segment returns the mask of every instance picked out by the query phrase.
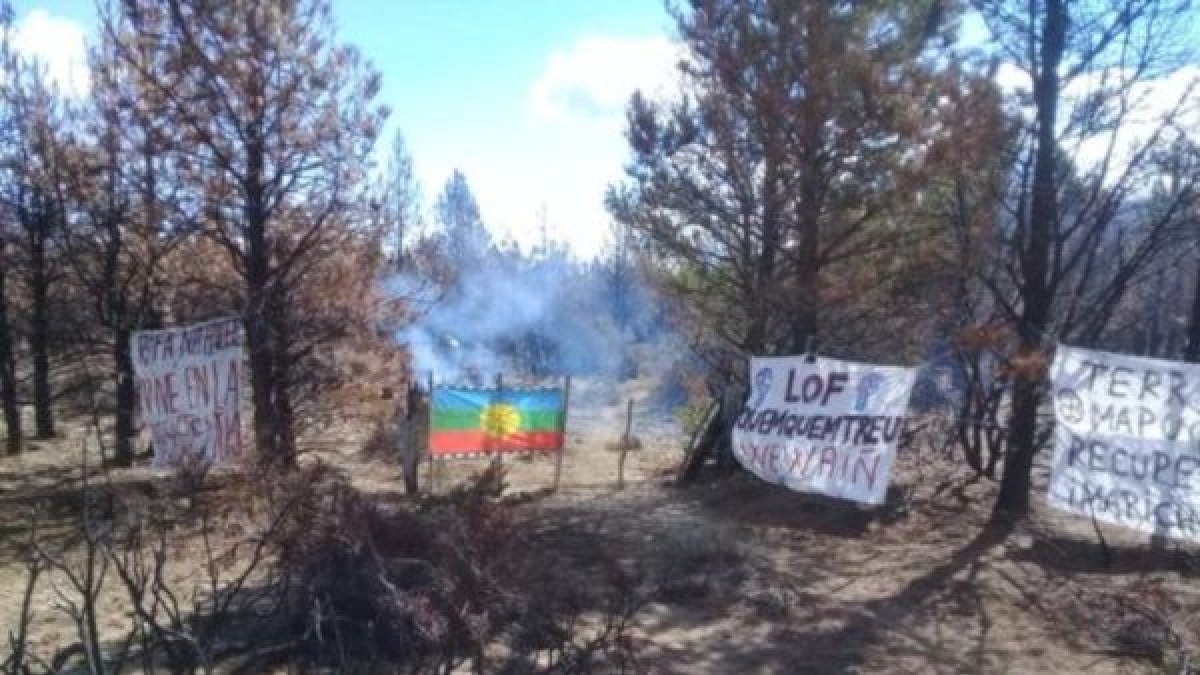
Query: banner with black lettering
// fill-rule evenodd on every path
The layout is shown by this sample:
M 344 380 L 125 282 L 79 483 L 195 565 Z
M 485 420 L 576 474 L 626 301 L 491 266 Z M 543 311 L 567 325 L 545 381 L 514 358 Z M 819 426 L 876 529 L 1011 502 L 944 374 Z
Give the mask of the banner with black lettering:
M 1200 541 L 1200 366 L 1075 348 L 1059 345 L 1051 370 L 1055 415 L 1055 448 L 1048 501 L 1052 506 L 1077 514 L 1169 537 Z
M 173 329 L 134 332 L 131 347 L 142 422 L 149 428 L 153 440 L 155 466 L 172 466 L 191 461 L 218 463 L 236 459 L 242 454 L 240 406 L 241 402 L 242 328 L 240 319 L 228 318 Z
M 764 480 L 798 490 L 877 505 L 883 503 L 896 450 L 905 423 L 907 405 L 916 374 L 915 369 L 856 363 L 820 357 L 810 363 L 804 356 L 751 358 L 751 392 L 733 431 L 733 453 L 746 468 Z

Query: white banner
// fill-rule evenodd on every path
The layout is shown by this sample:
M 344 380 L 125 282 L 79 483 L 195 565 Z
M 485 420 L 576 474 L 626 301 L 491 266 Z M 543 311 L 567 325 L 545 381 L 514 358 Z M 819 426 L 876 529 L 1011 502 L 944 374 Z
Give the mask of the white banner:
M 1055 413 L 1055 448 L 1048 502 L 1058 508 L 1102 521 L 1162 535 L 1200 541 L 1200 366 L 1058 346 L 1051 371 Z
M 186 460 L 200 460 L 212 463 L 226 462 L 240 457 L 242 450 L 240 410 L 241 399 L 242 331 L 240 319 L 229 318 L 216 320 L 181 328 L 133 333 L 131 347 L 142 421 L 151 431 L 155 454 L 154 466 L 172 466 Z
M 916 374 L 915 369 L 871 365 L 821 358 L 810 364 L 803 356 L 751 359 L 751 393 L 733 431 L 733 453 L 746 468 L 764 480 L 800 491 L 813 492 L 875 505 L 883 503 L 898 441 L 904 428 L 907 405 Z

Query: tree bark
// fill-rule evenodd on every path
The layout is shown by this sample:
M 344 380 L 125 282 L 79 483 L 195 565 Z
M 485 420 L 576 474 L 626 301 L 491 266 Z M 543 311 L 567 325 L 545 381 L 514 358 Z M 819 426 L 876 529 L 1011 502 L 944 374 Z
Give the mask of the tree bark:
M 294 459 L 289 447 L 285 447 L 281 426 L 284 417 L 290 418 L 291 408 L 290 401 L 280 399 L 281 394 L 285 396 L 287 366 L 280 363 L 278 339 L 283 317 L 278 278 L 273 278 L 270 243 L 267 233 L 268 221 L 265 204 L 265 191 L 262 179 L 266 164 L 264 148 L 260 138 L 255 134 L 246 149 L 248 165 L 242 228 L 246 244 L 241 255 L 244 264 L 247 298 L 245 322 L 254 409 L 254 434 L 260 461 L 291 466 Z
M 827 177 L 824 164 L 826 139 L 825 122 L 831 119 L 829 70 L 832 57 L 827 26 L 830 19 L 830 4 L 812 2 L 805 10 L 805 41 L 809 79 L 804 104 L 805 115 L 802 127 L 800 197 L 795 214 L 799 244 L 796 263 L 796 306 L 791 309 L 791 345 L 793 353 L 805 352 L 817 335 L 821 263 L 821 214 L 824 209 L 822 194 L 827 188 Z
M 277 388 L 275 382 L 275 364 L 271 334 L 269 287 L 269 256 L 261 206 L 252 199 L 247 202 L 244 227 L 246 244 L 244 256 L 247 293 L 244 319 L 249 356 L 252 397 L 254 406 L 254 429 L 256 448 L 260 461 L 269 462 L 278 458 L 274 418 L 275 414 L 274 395 Z
M 274 367 L 269 340 L 269 332 L 263 306 L 265 290 L 257 279 L 258 275 L 252 267 L 247 269 L 248 294 L 247 313 L 244 320 L 249 358 L 251 386 L 254 409 L 253 415 L 256 449 L 260 459 L 264 462 L 274 458 L 275 444 L 273 419 Z
M 46 223 L 35 225 L 35 230 L 30 237 L 30 261 L 31 321 L 29 342 L 32 355 L 35 417 L 35 433 L 37 438 L 47 439 L 55 436 L 49 369 L 49 322 L 48 313 L 49 279 L 46 257 Z
M 1184 360 L 1191 363 L 1200 362 L 1200 266 L 1196 272 L 1191 311 L 1188 324 L 1187 343 L 1184 353 Z
M 1020 292 L 1022 308 L 1018 324 L 1019 338 L 1018 356 L 1030 356 L 1040 351 L 1048 320 L 1052 295 L 1049 272 L 1051 249 L 1059 224 L 1056 166 L 1057 143 L 1056 134 L 1057 109 L 1061 86 L 1058 70 L 1064 52 L 1069 18 L 1065 0 L 1046 0 L 1044 24 L 1039 46 L 1041 66 L 1034 89 L 1037 122 L 1036 149 L 1029 221 L 1021 255 L 1023 277 Z M 1025 516 L 1029 510 L 1032 467 L 1037 450 L 1037 417 L 1044 374 L 1038 373 L 1015 373 L 1008 431 L 1007 454 L 998 497 L 992 514 L 995 521 L 1011 521 Z
M 798 305 L 792 310 L 791 331 L 793 353 L 802 353 L 810 347 L 810 340 L 816 338 L 818 329 L 819 262 L 818 257 L 819 225 L 815 218 L 806 217 L 802 224 L 801 243 L 801 266 L 797 273 L 797 291 Z
M 114 347 L 116 408 L 114 424 L 115 430 L 114 456 L 113 461 L 116 466 L 125 467 L 131 466 L 133 461 L 134 411 L 136 404 L 136 389 L 133 368 L 133 362 L 130 350 L 131 340 L 131 331 L 123 327 L 115 329 Z
M 275 451 L 281 462 L 289 466 L 295 463 L 296 452 L 294 435 L 295 421 L 294 407 L 291 394 L 292 374 L 291 339 L 287 299 L 278 286 L 271 290 L 268 317 L 272 325 L 271 329 L 275 367 L 273 382 L 275 389 L 273 396 L 275 414 L 273 420 L 276 446 Z
M 21 447 L 22 436 L 20 410 L 18 405 L 15 372 L 15 363 L 13 341 L 8 316 L 6 289 L 5 263 L 0 261 L 0 406 L 2 406 L 6 431 L 6 452 L 10 455 L 18 454 Z M 4 245 L 0 243 L 0 253 Z

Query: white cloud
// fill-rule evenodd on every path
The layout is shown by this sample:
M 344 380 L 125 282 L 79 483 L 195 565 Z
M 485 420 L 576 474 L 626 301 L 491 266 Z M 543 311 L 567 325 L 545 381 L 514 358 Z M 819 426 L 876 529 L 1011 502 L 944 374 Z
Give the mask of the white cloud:
M 1082 75 L 1071 80 L 1063 90 L 1059 111 L 1060 141 L 1081 169 L 1087 171 L 1104 171 L 1103 180 L 1113 180 L 1122 174 L 1138 152 L 1154 139 L 1154 134 L 1161 133 L 1157 142 L 1164 143 L 1182 134 L 1200 141 L 1196 130 L 1200 128 L 1200 66 L 1187 66 L 1161 76 L 1137 81 L 1128 81 L 1129 73 L 1116 69 Z M 1001 63 L 994 76 L 995 82 L 1006 94 L 1028 96 L 1033 87 L 1029 73 L 1009 63 Z M 1074 128 L 1068 132 L 1067 126 L 1074 116 L 1089 111 L 1111 123 L 1121 123 L 1117 128 L 1095 122 L 1084 129 Z M 1028 105 L 1017 109 L 1032 123 L 1034 110 Z M 1174 120 L 1173 124 L 1163 129 L 1164 120 Z
M 610 220 L 603 203 L 603 195 L 608 184 L 620 174 L 620 158 L 596 154 L 574 159 L 549 154 L 540 166 L 530 162 L 522 162 L 514 166 L 480 166 L 477 195 L 484 218 L 492 228 L 495 236 L 510 235 L 525 246 L 535 244 L 540 238 L 539 213 L 544 207 L 549 239 L 568 243 L 579 256 L 586 258 L 599 254 L 604 245 Z M 610 141 L 615 144 L 624 143 L 619 137 Z
M 656 97 L 672 89 L 677 81 L 676 67 L 682 56 L 681 47 L 664 36 L 629 38 L 590 36 L 578 39 L 569 49 L 552 53 L 544 69 L 530 89 L 529 101 L 535 116 L 542 121 L 619 117 L 633 92 L 639 88 Z
M 1086 100 L 1087 95 L 1106 87 L 1128 87 L 1128 95 L 1121 103 L 1129 108 L 1119 129 L 1076 139 L 1077 145 L 1075 152 L 1076 161 L 1083 167 L 1100 167 L 1111 151 L 1110 166 L 1104 179 L 1115 180 L 1144 148 L 1159 134 L 1158 143 L 1165 144 L 1182 135 L 1195 141 L 1200 101 L 1200 68 L 1186 67 L 1161 77 L 1140 82 L 1129 83 L 1119 82 L 1119 75 L 1110 77 L 1110 83 L 1095 77 L 1091 82 L 1082 82 L 1074 92 L 1076 100 Z M 1109 114 L 1117 114 L 1117 102 L 1108 104 Z M 1164 122 L 1174 122 L 1164 128 Z
M 527 247 L 539 238 L 539 212 L 544 206 L 550 238 L 568 243 L 580 257 L 590 257 L 600 252 L 608 236 L 610 219 L 602 202 L 608 185 L 620 177 L 628 146 L 623 136 L 625 106 L 634 91 L 640 89 L 655 98 L 666 98 L 678 89 L 677 64 L 685 52 L 665 36 L 629 38 L 592 35 L 578 39 L 567 48 L 549 54 L 540 73 L 527 89 L 523 120 L 513 120 L 510 127 L 492 129 L 497 141 L 454 148 L 440 147 L 432 152 L 437 159 L 427 166 L 435 193 L 451 168 L 456 166 L 465 172 L 479 202 L 484 220 L 498 238 L 508 234 Z
M 84 96 L 89 89 L 89 76 L 85 43 L 86 31 L 81 25 L 69 19 L 52 15 L 44 9 L 34 9 L 17 21 L 13 29 L 12 43 L 16 50 L 28 57 L 36 58 L 44 65 L 50 78 L 64 93 L 74 96 Z

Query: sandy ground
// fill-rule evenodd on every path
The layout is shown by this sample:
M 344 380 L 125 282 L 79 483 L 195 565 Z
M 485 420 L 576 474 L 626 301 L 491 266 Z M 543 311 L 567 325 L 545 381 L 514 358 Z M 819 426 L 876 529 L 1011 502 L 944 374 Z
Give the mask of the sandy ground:
M 1174 546 L 1151 550 L 1145 537 L 1106 527 L 1112 559 L 1104 561 L 1090 523 L 1064 517 L 1039 505 L 1032 521 L 1010 534 L 984 528 L 994 488 L 985 481 L 971 482 L 959 464 L 928 451 L 906 453 L 897 464 L 890 503 L 876 510 L 790 492 L 744 476 L 679 489 L 669 485 L 681 457 L 682 434 L 669 417 L 648 407 L 650 381 L 635 381 L 618 387 L 577 382 L 559 492 L 523 503 L 518 513 L 532 546 L 551 547 L 584 561 L 596 546 L 652 568 L 670 565 L 673 593 L 656 595 L 638 614 L 636 629 L 642 673 L 1095 673 L 1179 672 L 1178 653 L 1200 653 L 1200 557 Z M 0 458 L 0 639 L 8 633 L 20 597 L 23 568 L 13 559 L 27 531 L 21 507 L 39 495 L 72 494 L 78 475 L 79 441 L 43 445 L 19 458 Z M 362 433 L 342 433 L 308 440 L 308 451 L 347 471 L 362 492 L 399 496 L 403 488 L 394 462 L 361 458 Z M 538 493 L 553 484 L 552 458 L 507 458 L 509 492 Z M 36 641 L 44 651 L 71 636 L 52 591 L 44 587 L 37 596 Z M 634 431 L 643 447 L 628 455 L 625 490 L 616 490 L 617 453 L 610 448 L 624 428 L 625 401 L 635 399 Z M 442 491 L 485 466 L 483 461 L 457 460 L 439 465 L 434 486 Z M 129 484 L 158 480 L 143 468 L 116 476 Z M 718 556 L 718 567 L 688 564 L 699 555 Z M 1166 644 L 1163 654 L 1131 656 L 1132 652 Z M 1170 625 L 1176 637 L 1162 636 L 1157 624 Z M 119 610 L 102 630 L 120 627 Z M 178 583 L 195 582 L 184 571 Z M 423 488 L 429 485 L 422 463 Z

